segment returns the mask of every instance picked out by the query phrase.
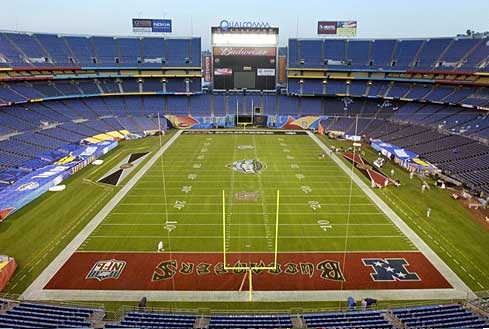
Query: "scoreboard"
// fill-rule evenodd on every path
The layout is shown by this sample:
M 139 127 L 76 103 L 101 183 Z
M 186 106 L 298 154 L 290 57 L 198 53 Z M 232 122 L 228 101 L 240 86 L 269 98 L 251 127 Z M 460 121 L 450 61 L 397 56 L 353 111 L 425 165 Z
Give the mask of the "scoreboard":
M 236 28 L 224 30 L 217 28 L 213 28 L 212 33 L 212 57 L 213 89 L 218 90 L 243 90 L 241 89 L 268 91 L 276 89 L 277 78 L 276 74 L 277 70 L 277 41 L 278 29 L 274 28 L 257 29 L 259 28 L 241 29 Z
M 274 90 L 276 82 L 276 48 L 270 47 L 213 47 L 214 81 L 214 89 L 243 89 L 243 88 L 255 90 Z

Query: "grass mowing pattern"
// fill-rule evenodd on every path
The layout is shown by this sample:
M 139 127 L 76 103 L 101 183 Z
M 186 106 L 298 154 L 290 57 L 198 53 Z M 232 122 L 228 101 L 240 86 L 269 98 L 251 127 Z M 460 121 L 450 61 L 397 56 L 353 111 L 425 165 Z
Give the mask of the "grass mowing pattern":
M 159 161 L 152 167 L 83 244 L 79 251 L 143 251 L 154 252 L 159 241 L 163 241 L 166 249 L 171 251 L 222 252 L 222 190 L 226 191 L 226 247 L 228 252 L 274 252 L 276 191 L 280 189 L 279 235 L 278 252 L 405 251 L 415 250 L 414 246 L 366 196 L 353 184 L 350 208 L 350 178 L 328 158 L 319 159 L 320 149 L 308 136 L 270 135 L 181 135 L 163 156 L 163 161 Z M 266 166 L 259 174 L 247 174 L 225 167 L 236 160 L 256 159 Z M 256 201 L 242 201 L 236 199 L 235 194 L 241 192 L 256 192 L 259 196 Z M 320 228 L 320 220 L 327 220 L 332 228 Z M 316 200 L 321 207 L 314 210 L 309 204 Z M 167 221 L 174 222 L 175 229 L 168 226 Z M 166 184 L 163 184 L 163 167 Z M 352 213 L 347 221 L 349 208 Z M 177 205 L 185 205 L 179 211 Z M 253 146 L 242 149 L 238 146 Z M 164 186 L 167 194 L 165 202 Z

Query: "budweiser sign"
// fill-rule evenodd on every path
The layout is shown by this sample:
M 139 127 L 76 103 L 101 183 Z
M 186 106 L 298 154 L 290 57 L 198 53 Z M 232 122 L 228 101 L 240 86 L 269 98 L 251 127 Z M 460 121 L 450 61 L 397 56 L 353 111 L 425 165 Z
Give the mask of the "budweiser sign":
M 270 57 L 275 56 L 276 52 L 276 48 L 270 47 L 215 47 L 213 50 L 215 56 L 265 56 Z

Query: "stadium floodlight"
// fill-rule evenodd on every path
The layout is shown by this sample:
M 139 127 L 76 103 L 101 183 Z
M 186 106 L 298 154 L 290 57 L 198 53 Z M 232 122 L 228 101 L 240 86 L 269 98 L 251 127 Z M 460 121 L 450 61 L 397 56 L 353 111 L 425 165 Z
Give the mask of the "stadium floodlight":
M 223 189 L 222 194 L 223 231 L 223 264 L 225 270 L 237 270 L 241 271 L 246 270 L 245 275 L 239 289 L 240 293 L 243 286 L 246 278 L 248 275 L 249 287 L 249 301 L 252 301 L 252 294 L 253 290 L 252 285 L 252 270 L 269 270 L 276 271 L 278 263 L 277 264 L 278 246 L 279 210 L 280 198 L 280 192 L 281 191 L 277 190 L 276 197 L 276 212 L 275 235 L 274 258 L 273 266 L 243 266 L 235 267 L 227 265 L 226 235 L 226 203 L 225 192 Z
M 268 46 L 273 47 L 277 46 L 278 41 L 276 34 L 250 33 L 235 33 L 231 34 L 217 33 L 212 34 L 212 44 L 215 46 Z

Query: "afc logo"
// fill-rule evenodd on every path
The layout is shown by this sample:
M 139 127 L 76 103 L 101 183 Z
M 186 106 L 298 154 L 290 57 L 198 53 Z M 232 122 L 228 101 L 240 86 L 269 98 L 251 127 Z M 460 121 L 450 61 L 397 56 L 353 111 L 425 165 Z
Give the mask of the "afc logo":
M 87 275 L 85 279 L 96 279 L 100 281 L 107 279 L 118 279 L 120 275 L 126 266 L 126 262 L 113 259 L 109 260 L 104 260 L 96 262 L 91 269 Z
M 365 258 L 361 260 L 365 266 L 371 266 L 375 272 L 370 274 L 371 278 L 375 281 L 419 281 L 421 280 L 417 273 L 413 272 L 409 272 L 406 268 L 409 264 L 404 258 Z

